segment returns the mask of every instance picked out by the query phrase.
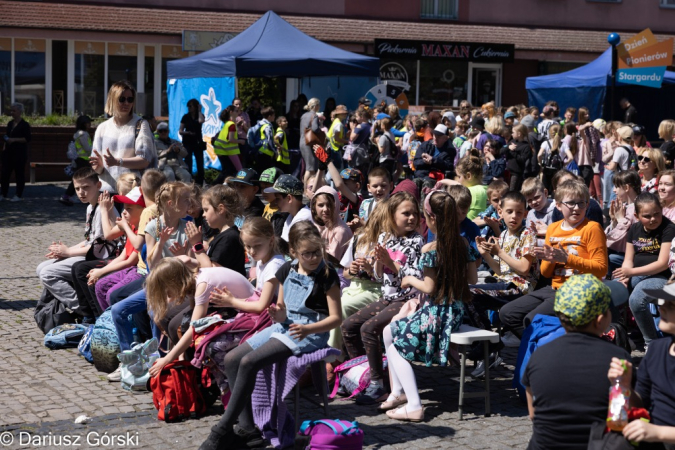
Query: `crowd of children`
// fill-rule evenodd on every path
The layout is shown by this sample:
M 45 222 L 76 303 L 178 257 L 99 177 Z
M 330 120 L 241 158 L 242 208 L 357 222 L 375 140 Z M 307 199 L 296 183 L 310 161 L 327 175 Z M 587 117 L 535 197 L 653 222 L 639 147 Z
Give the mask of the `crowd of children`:
M 371 382 L 355 400 L 358 405 L 374 405 L 393 420 L 424 421 L 424 412 L 411 362 L 446 365 L 452 362 L 450 336 L 464 322 L 490 328 L 489 310 L 509 334 L 493 349 L 490 365 L 500 364 L 499 349 L 520 339 L 537 314 L 559 317 L 568 334 L 533 355 L 523 376 L 534 432 L 529 448 L 585 448 L 592 422 L 604 421 L 609 383 L 617 380 L 629 390 L 634 370 L 628 352 L 600 339 L 611 323 L 636 324 L 633 341 L 649 350 L 639 369 L 631 404 L 651 407 L 651 424 L 630 423 L 623 431 L 629 440 L 675 443 L 675 343 L 662 335 L 674 332 L 675 285 L 667 284 L 675 266 L 671 243 L 675 237 L 675 172 L 658 149 L 631 147 L 632 128 L 617 123 L 591 124 L 586 108 L 579 108 L 579 125 L 573 122 L 575 110 L 566 112 L 564 121 L 556 117 L 556 104 L 547 105 L 537 131 L 531 110 L 513 107 L 503 112 L 489 104 L 474 112 L 463 105 L 460 112 L 399 121 L 404 130 L 394 130 L 392 116 L 377 110 L 377 126 L 369 128 L 373 151 L 370 162 L 340 159 L 341 145 L 353 145 L 372 110 L 361 106 L 349 137 L 343 127 L 331 126 L 328 147 L 314 146 L 318 169 L 306 183 L 287 173 L 283 117 L 273 131 L 274 111 L 264 107 L 261 134 L 267 150 L 257 169 L 242 167 L 239 159 L 220 154 L 221 163 L 234 172 L 206 190 L 175 180 L 165 170 L 147 169 L 140 180 L 130 173 L 118 178 L 115 195 L 103 194 L 97 172 L 85 166 L 73 174 L 74 192 L 87 206 L 85 240 L 70 247 L 55 241 L 37 272 L 46 290 L 89 324 L 110 308 L 122 351 L 129 349 L 137 333 L 169 343 L 167 350 L 149 371 L 156 377 L 168 363 L 183 358 L 202 327 L 218 312 L 229 321 L 224 332 L 191 361 L 198 366 L 208 359 L 210 371 L 223 394 L 231 393 L 226 411 L 200 448 L 251 448 L 264 442 L 250 404 L 258 370 L 331 347 L 343 351 L 338 361 L 366 356 Z M 224 109 L 223 147 L 240 139 L 235 128 L 237 108 Z M 628 307 L 620 313 L 604 280 L 612 279 L 626 285 Z M 338 122 L 348 117 L 341 104 L 334 112 Z M 120 368 L 107 376 L 110 381 L 120 381 Z M 594 165 L 604 163 L 604 173 L 594 172 Z M 330 380 L 337 362 L 326 366 Z M 481 377 L 486 368 L 479 366 L 472 376 Z

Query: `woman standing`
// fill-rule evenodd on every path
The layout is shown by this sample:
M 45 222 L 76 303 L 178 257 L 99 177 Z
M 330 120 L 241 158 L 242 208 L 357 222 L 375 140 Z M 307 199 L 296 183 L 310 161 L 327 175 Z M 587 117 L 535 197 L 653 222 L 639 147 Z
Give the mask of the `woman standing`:
M 73 140 L 77 154 L 76 158 L 74 159 L 75 167 L 74 171 L 84 167 L 89 167 L 89 155 L 91 154 L 92 146 L 92 142 L 91 137 L 88 131 L 91 125 L 91 117 L 84 115 L 78 117 L 76 123 L 76 131 L 73 136 Z M 64 194 L 58 201 L 67 206 L 72 206 L 73 204 L 71 197 L 75 196 L 75 190 L 73 182 L 71 181 Z
M 103 184 L 102 190 L 115 191 L 116 181 L 121 174 L 131 172 L 141 176 L 144 169 L 157 167 L 157 156 L 154 143 L 153 133 L 148 122 L 133 112 L 136 93 L 135 87 L 126 81 L 118 81 L 112 85 L 109 91 L 105 107 L 105 112 L 112 117 L 98 126 L 95 134 L 92 153 L 90 159 L 92 166 L 101 176 Z
M 205 119 L 201 112 L 200 103 L 196 99 L 192 99 L 187 102 L 188 113 L 183 116 L 180 123 L 179 133 L 182 137 L 182 142 L 188 153 L 185 160 L 191 174 L 192 172 L 192 157 L 194 154 L 197 168 L 197 173 L 195 179 L 196 185 L 201 186 L 204 181 L 204 162 L 203 153 L 206 147 L 205 143 L 202 138 L 202 125 Z
M 16 179 L 16 192 L 14 196 L 10 201 L 14 202 L 23 201 L 23 192 L 25 185 L 25 166 L 27 161 L 28 145 L 31 139 L 31 126 L 21 118 L 24 111 L 24 106 L 20 103 L 13 103 L 10 109 L 10 113 L 12 120 L 8 123 L 5 136 L 3 138 L 4 144 L 0 159 L 2 163 L 2 169 L 0 178 L 1 190 L 0 201 L 8 198 L 11 173 L 14 172 Z
M 313 152 L 312 147 L 305 142 L 305 130 L 309 128 L 316 133 L 321 130 L 321 128 L 317 114 L 321 106 L 319 98 L 311 98 L 304 108 L 307 112 L 303 114 L 300 120 L 300 140 L 299 145 L 302 156 L 305 163 L 305 172 L 303 180 L 306 187 L 309 179 L 315 175 L 318 168 L 318 161 Z M 318 144 L 323 145 L 323 143 Z

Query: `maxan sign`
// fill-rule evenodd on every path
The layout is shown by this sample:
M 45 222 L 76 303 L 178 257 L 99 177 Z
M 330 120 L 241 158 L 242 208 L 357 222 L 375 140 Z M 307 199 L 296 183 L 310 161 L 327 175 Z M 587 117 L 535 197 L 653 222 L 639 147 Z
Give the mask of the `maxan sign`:
M 501 63 L 506 62 L 513 62 L 514 58 L 515 46 L 510 44 L 471 43 L 459 42 L 449 42 L 402 40 L 387 40 L 375 39 L 375 55 L 381 58 L 402 59 L 416 59 L 455 60 L 489 62 Z

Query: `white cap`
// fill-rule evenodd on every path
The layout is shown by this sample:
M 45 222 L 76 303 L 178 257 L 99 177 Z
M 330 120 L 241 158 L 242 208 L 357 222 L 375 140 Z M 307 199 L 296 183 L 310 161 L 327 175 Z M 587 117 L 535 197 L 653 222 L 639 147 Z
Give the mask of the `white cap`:
M 448 133 L 448 127 L 442 124 L 440 124 L 436 126 L 433 131 L 438 134 L 447 135 Z

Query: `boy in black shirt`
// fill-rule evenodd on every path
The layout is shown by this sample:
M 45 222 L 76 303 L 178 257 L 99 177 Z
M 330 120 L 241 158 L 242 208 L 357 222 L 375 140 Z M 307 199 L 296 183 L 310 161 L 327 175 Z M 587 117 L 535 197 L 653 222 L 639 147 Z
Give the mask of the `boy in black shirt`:
M 626 359 L 631 357 L 625 350 L 600 338 L 613 319 L 609 310 L 611 299 L 611 290 L 592 274 L 571 276 L 556 292 L 554 310 L 566 330 L 566 334 L 536 350 L 530 359 L 521 382 L 526 388 L 529 414 L 533 424 L 533 433 L 528 449 L 586 450 L 592 422 L 605 422 L 607 411 L 610 382 L 604 377 L 611 358 Z

